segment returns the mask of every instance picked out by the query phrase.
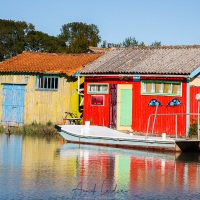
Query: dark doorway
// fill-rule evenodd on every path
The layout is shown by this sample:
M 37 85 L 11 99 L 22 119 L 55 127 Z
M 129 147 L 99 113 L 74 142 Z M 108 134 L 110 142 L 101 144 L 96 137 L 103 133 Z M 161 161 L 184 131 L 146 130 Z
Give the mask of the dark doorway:
M 116 126 L 116 118 L 117 114 L 116 116 L 117 112 L 117 85 L 115 84 L 110 84 L 110 125 L 109 123 L 110 128 L 114 128 L 115 130 Z

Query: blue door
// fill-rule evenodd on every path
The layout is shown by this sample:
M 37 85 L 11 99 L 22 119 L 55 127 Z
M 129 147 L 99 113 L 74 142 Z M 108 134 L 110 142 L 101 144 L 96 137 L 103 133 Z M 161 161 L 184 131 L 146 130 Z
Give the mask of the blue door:
M 2 115 L 2 123 L 5 124 L 5 123 L 11 125 L 20 125 L 24 123 L 24 97 L 25 85 L 19 85 L 9 84 L 5 84 L 3 87 L 3 96 Z

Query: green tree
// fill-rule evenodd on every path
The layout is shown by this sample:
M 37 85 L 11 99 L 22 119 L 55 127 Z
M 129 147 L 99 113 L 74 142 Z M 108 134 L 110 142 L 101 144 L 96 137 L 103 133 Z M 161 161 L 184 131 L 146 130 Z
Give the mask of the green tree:
M 30 51 L 42 52 L 57 53 L 65 53 L 66 51 L 66 46 L 65 42 L 62 38 L 51 36 L 45 33 L 38 31 L 36 31 L 34 26 L 33 24 L 29 24 L 25 22 L 17 22 L 10 20 L 1 20 L 0 18 L 0 61 L 2 61 L 6 59 L 14 56 L 21 53 L 25 50 Z
M 25 38 L 28 32 L 32 30 L 34 30 L 34 26 L 32 24 L 28 24 L 25 22 L 17 22 L 10 20 L 1 20 L 0 18 L 0 61 L 16 55 L 20 53 L 24 50 L 25 42 Z
M 141 47 L 144 47 L 145 45 L 145 43 L 143 41 L 139 43 L 140 48 Z
M 52 36 L 49 36 L 49 35 L 39 31 L 35 31 L 33 30 L 28 33 L 25 39 L 26 43 L 25 50 L 30 51 L 41 52 L 58 53 L 65 53 L 66 51 L 66 46 L 65 41 L 61 38 L 56 37 Z
M 143 41 L 139 43 L 135 38 L 136 37 L 128 37 L 121 43 L 116 44 L 114 43 L 108 43 L 104 42 L 104 40 L 102 46 L 106 46 L 107 43 L 107 47 L 107 48 L 116 47 L 128 47 L 133 46 L 131 47 L 136 46 L 145 46 L 145 43 Z
M 143 42 L 139 42 L 134 38 L 136 37 L 128 37 L 121 43 L 116 44 L 114 43 L 108 43 L 104 40 L 102 45 L 100 46 L 109 48 L 116 47 L 128 47 L 133 46 L 131 47 L 135 46 L 144 47 L 146 46 L 144 42 L 142 41 Z M 161 46 L 161 42 L 160 42 L 154 41 L 156 42 L 152 42 L 150 46 L 157 46 L 155 47 Z
M 122 45 L 126 47 L 133 46 L 138 46 L 138 41 L 134 38 L 136 37 L 127 37 L 129 38 L 125 38 L 125 39 L 122 44 Z
M 156 42 L 151 42 L 153 43 L 149 46 L 153 46 L 157 47 L 161 46 L 161 42 L 154 41 Z
M 89 46 L 93 46 L 96 47 L 101 40 L 101 38 L 99 35 L 99 30 L 97 26 L 93 24 L 88 25 L 88 24 L 80 22 L 74 22 L 70 23 L 63 25 L 61 29 L 61 33 L 58 37 L 64 39 L 67 45 L 67 52 L 72 53 L 80 53 L 85 52 L 88 50 Z
M 101 46 L 102 48 L 106 48 L 107 46 L 107 42 L 108 41 L 104 40 Z

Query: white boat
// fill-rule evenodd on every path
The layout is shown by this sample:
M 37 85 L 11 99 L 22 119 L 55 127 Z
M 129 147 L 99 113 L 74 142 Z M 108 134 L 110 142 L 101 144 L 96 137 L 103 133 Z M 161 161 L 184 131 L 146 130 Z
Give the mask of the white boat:
M 176 152 L 195 151 L 199 151 L 199 140 L 184 139 L 180 138 L 160 137 L 146 136 L 136 135 L 133 133 L 129 134 L 125 133 L 102 126 L 97 126 L 89 125 L 91 126 L 81 125 L 56 125 L 56 128 L 62 137 L 68 142 L 84 144 L 93 145 L 110 146 L 124 148 L 140 149 L 160 151 L 171 151 Z

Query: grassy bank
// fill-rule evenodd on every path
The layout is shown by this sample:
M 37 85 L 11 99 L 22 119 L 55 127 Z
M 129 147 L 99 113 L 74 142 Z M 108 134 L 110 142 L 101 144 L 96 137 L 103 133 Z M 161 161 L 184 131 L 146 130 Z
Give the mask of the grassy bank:
M 26 125 L 13 127 L 9 127 L 9 132 L 10 134 L 27 136 L 38 137 L 49 139 L 62 139 L 62 138 L 55 128 L 55 126 L 50 122 L 46 123 L 48 124 L 42 124 L 34 123 Z M 5 128 L 2 126 L 0 126 L 0 133 L 6 133 L 6 128 Z

